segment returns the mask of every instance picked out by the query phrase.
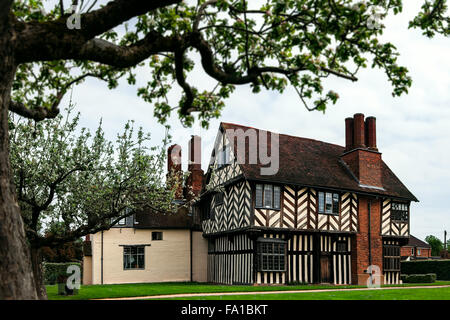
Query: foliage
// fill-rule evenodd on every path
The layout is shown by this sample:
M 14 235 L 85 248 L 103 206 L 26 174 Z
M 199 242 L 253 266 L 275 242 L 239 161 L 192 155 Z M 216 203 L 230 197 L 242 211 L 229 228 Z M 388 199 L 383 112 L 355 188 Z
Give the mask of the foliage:
M 79 128 L 79 114 L 72 117 L 72 109 L 68 108 L 66 117 L 59 115 L 54 119 L 49 119 L 34 124 L 31 120 L 13 119 L 14 127 L 10 134 L 11 145 L 10 156 L 18 198 L 29 241 L 36 247 L 48 246 L 57 248 L 62 243 L 74 241 L 87 234 L 107 229 L 123 218 L 131 215 L 135 211 L 150 207 L 155 211 L 172 212 L 174 208 L 172 202 L 174 191 L 166 187 L 164 179 L 165 152 L 168 136 L 161 147 L 148 147 L 150 136 L 140 128 L 136 132 L 131 121 L 126 124 L 123 133 L 118 135 L 115 144 L 105 138 L 101 123 L 94 134 L 85 128 Z
M 427 273 L 429 274 L 417 274 L 405 275 L 401 275 L 401 279 L 403 282 L 404 283 L 434 283 L 436 280 L 436 274 L 432 273 Z
M 263 88 L 282 92 L 289 86 L 293 87 L 308 110 L 325 111 L 328 105 L 336 103 L 340 95 L 332 90 L 324 90 L 324 79 L 333 76 L 355 82 L 360 68 L 379 68 L 384 71 L 393 88 L 392 95 L 397 96 L 407 92 L 412 83 L 407 68 L 397 64 L 398 53 L 394 44 L 379 40 L 386 28 L 382 22 L 390 15 L 398 15 L 403 9 L 403 0 L 319 0 L 276 0 L 254 1 L 243 0 L 155 1 L 150 4 L 145 2 L 116 0 L 102 7 L 94 1 L 80 1 L 81 30 L 65 30 L 67 2 L 62 0 L 45 13 L 42 0 L 15 1 L 12 10 L 19 21 L 48 37 L 44 51 L 33 51 L 30 47 L 42 48 L 38 40 L 25 35 L 19 34 L 19 38 L 29 42 L 28 51 L 20 52 L 19 65 L 13 86 L 13 101 L 10 110 L 38 120 L 56 115 L 61 98 L 72 85 L 79 84 L 90 76 L 106 81 L 109 88 L 116 88 L 121 78 L 138 87 L 137 94 L 146 101 L 154 104 L 154 114 L 163 124 L 176 109 L 184 125 L 191 125 L 194 120 L 193 112 L 197 112 L 202 125 L 206 128 L 210 119 L 219 117 L 225 101 L 238 85 L 250 85 L 255 94 Z M 427 37 L 433 37 L 437 33 L 448 37 L 449 32 L 446 0 L 425 0 L 422 9 L 408 26 L 421 29 Z M 211 78 L 210 87 L 198 88 L 188 84 L 188 77 L 196 72 L 193 51 L 200 54 L 202 68 Z M 177 105 L 170 97 L 175 82 L 183 93 Z M 145 84 L 137 83 L 137 70 L 143 70 L 151 79 Z M 61 49 L 70 44 L 71 52 Z M 28 110 L 47 111 L 33 113 Z
M 43 265 L 44 283 L 48 285 L 50 284 L 50 285 L 58 283 L 58 279 L 60 279 L 65 278 L 69 276 L 69 274 L 67 274 L 67 268 L 72 265 L 78 266 L 80 268 L 81 276 L 81 280 L 82 278 L 82 268 L 80 263 L 70 262 L 60 263 L 56 263 L 44 262 Z
M 431 255 L 434 256 L 439 256 L 441 252 L 443 249 L 443 245 L 442 241 L 438 238 L 432 235 L 430 235 L 426 237 L 425 240 L 431 247 Z
M 438 280 L 450 280 L 450 260 L 427 260 L 423 261 L 401 261 L 401 274 L 420 274 L 435 273 Z

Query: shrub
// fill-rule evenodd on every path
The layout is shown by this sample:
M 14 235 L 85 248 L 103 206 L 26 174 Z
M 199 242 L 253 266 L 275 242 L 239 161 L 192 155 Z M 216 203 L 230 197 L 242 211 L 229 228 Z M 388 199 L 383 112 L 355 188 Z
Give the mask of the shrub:
M 436 280 L 436 274 L 430 273 L 428 274 L 417 274 L 405 275 L 401 275 L 401 279 L 403 282 L 404 283 L 434 283 Z
M 409 274 L 407 275 L 416 274 L 423 274 L 432 273 L 436 274 L 438 280 L 450 280 L 450 260 L 425 260 L 423 261 L 405 261 L 401 262 L 401 274 Z
M 82 280 L 82 271 L 81 264 L 76 262 L 56 263 L 52 263 L 44 262 L 43 265 L 44 284 L 49 284 L 64 283 L 71 274 L 67 274 L 67 268 L 71 265 L 75 265 L 79 266 L 81 271 L 80 276 Z

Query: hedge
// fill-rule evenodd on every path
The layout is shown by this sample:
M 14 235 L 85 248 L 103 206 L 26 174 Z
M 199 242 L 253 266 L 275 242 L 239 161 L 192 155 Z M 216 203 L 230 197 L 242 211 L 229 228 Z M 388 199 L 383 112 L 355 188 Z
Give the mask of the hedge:
M 67 268 L 71 265 L 75 265 L 80 267 L 80 278 L 81 276 L 80 282 L 82 279 L 82 270 L 81 263 L 74 262 L 58 263 L 54 263 L 44 262 L 43 265 L 44 284 L 55 284 L 61 281 L 65 283 L 66 279 L 72 274 L 67 274 Z
M 405 261 L 401 262 L 401 274 L 405 274 L 409 275 L 416 274 L 423 274 L 432 273 L 436 274 L 438 280 L 450 280 L 450 260 L 424 260 L 422 261 Z
M 436 274 L 432 273 L 428 273 L 430 274 L 417 274 L 405 275 L 407 274 L 401 275 L 401 279 L 403 283 L 434 283 L 436 280 Z

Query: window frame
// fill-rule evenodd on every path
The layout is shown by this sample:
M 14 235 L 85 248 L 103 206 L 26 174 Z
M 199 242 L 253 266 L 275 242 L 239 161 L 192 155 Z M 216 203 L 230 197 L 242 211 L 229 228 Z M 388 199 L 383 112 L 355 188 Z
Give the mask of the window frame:
M 396 201 L 392 201 L 391 204 L 391 210 L 390 217 L 391 221 L 399 222 L 404 223 L 409 223 L 410 212 L 409 208 L 409 204 L 407 203 Z M 395 205 L 401 205 L 406 207 L 406 209 L 393 209 L 394 204 Z M 404 218 L 406 215 L 406 219 Z
M 152 241 L 162 241 L 163 239 L 163 232 L 161 231 L 152 231 Z M 160 238 L 157 236 L 158 235 L 160 235 Z M 153 237 L 156 235 L 157 237 Z
M 124 245 L 123 248 L 123 270 L 145 270 L 145 245 Z M 138 267 L 135 268 L 127 267 L 125 262 L 126 260 L 126 256 L 135 256 L 136 260 L 136 264 Z M 138 256 L 142 256 L 142 267 L 139 267 L 139 262 Z M 132 253 L 131 251 L 132 249 L 136 249 L 136 253 Z M 126 249 L 130 249 L 130 253 L 126 253 Z M 142 253 L 139 253 L 139 249 L 142 249 Z
M 347 241 L 343 240 L 340 240 L 336 241 L 336 252 L 342 253 L 346 253 L 350 251 L 348 249 L 348 245 Z M 343 246 L 343 251 L 342 249 Z
M 401 251 L 400 246 L 396 245 L 383 245 L 383 271 L 400 271 L 401 261 Z
M 282 194 L 283 191 L 281 186 L 276 184 L 256 183 L 255 186 L 255 208 L 259 209 L 276 210 L 281 210 Z M 265 206 L 266 200 L 266 186 L 269 187 L 271 194 L 271 201 L 270 206 Z M 279 192 L 278 203 L 278 207 L 275 207 L 275 188 L 278 188 Z M 261 186 L 261 204 L 258 203 L 258 186 Z
M 341 212 L 341 194 L 337 192 L 325 191 L 317 191 L 317 199 L 316 210 L 318 214 L 324 214 L 328 215 L 339 216 Z M 327 212 L 327 195 L 330 195 L 331 203 L 331 212 Z M 322 205 L 323 207 L 323 211 L 320 210 L 321 205 L 320 200 L 320 194 L 323 194 L 323 201 Z M 335 196 L 337 196 L 337 201 L 335 204 Z M 336 204 L 337 212 L 335 212 L 335 211 L 335 206 Z
M 287 244 L 285 240 L 273 238 L 261 238 L 257 240 L 257 268 L 258 272 L 287 272 L 286 258 L 287 248 Z M 270 252 L 263 252 L 264 247 L 268 248 Z M 275 262 L 277 262 L 278 268 L 275 268 Z M 272 268 L 268 267 L 272 264 Z M 267 264 L 267 267 L 264 265 Z

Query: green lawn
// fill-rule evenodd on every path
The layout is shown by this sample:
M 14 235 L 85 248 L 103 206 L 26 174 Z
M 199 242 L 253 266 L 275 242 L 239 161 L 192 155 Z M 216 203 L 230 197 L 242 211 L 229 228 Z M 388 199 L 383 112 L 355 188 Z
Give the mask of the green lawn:
M 61 296 L 57 295 L 57 285 L 51 285 L 47 286 L 47 292 L 49 300 L 80 300 L 105 298 L 134 297 L 169 294 L 190 293 L 236 292 L 263 291 L 309 290 L 316 289 L 356 288 L 360 288 L 364 286 L 351 285 L 345 286 L 315 285 L 281 286 L 232 286 L 194 283 L 141 283 L 139 284 L 126 284 L 104 285 L 91 285 L 81 286 L 78 295 L 70 296 Z M 437 281 L 436 283 L 430 284 L 402 284 L 403 287 L 423 285 L 450 285 L 450 281 Z M 282 295 L 280 299 L 289 299 L 289 295 Z M 270 299 L 269 295 L 264 295 L 262 299 Z M 243 299 L 251 299 L 249 295 Z
M 374 290 L 366 291 L 359 291 L 323 292 L 272 294 L 233 295 L 221 296 L 209 296 L 178 298 L 175 300 L 450 300 L 450 288 L 411 289 Z

